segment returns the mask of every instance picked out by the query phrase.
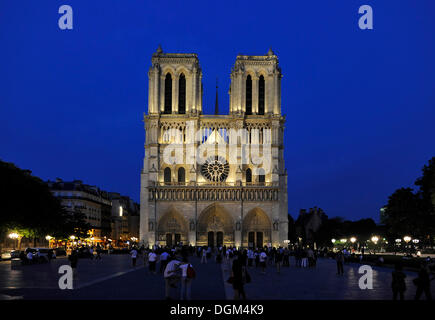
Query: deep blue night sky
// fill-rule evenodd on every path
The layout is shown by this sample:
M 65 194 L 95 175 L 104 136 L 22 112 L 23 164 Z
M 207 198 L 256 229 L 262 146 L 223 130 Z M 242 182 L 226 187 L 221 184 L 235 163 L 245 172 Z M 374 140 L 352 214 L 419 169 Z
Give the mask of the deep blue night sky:
M 79 179 L 109 191 L 116 191 L 139 200 L 140 174 L 144 152 L 143 112 L 147 110 L 147 73 L 152 55 L 160 42 L 165 52 L 193 52 L 198 53 L 204 76 L 204 113 L 214 113 L 215 81 L 219 78 L 219 97 L 221 112 L 228 113 L 230 72 L 237 54 L 265 54 L 271 45 L 279 58 L 284 76 L 282 80 L 282 111 L 286 115 L 285 156 L 288 173 L 289 211 L 295 218 L 300 208 L 319 206 L 331 217 L 340 216 L 351 219 L 371 217 L 378 221 L 380 208 L 396 188 L 412 186 L 422 167 L 435 153 L 435 0 L 380 1 L 366 0 L 270 1 L 133 1 L 103 0 L 23 1 L 1 0 L 0 9 L 0 159 L 30 170 L 43 179 Z M 71 5 L 74 11 L 74 30 L 63 31 L 58 28 L 58 8 L 63 4 Z M 358 7 L 365 4 L 372 5 L 374 12 L 374 30 L 359 30 L 358 25 Z

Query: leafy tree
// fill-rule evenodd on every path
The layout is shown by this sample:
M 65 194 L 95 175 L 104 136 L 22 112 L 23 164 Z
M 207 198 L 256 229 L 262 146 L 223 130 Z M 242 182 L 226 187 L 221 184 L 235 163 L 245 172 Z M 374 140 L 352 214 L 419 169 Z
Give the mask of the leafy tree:
M 62 207 L 59 199 L 53 196 L 47 184 L 37 177 L 31 175 L 31 171 L 18 168 L 14 164 L 0 161 L 0 194 L 1 198 L 0 231 L 4 235 L 9 230 L 15 230 L 21 235 L 27 238 L 34 239 L 44 237 L 48 235 L 66 236 L 74 231 L 75 225 L 80 220 L 75 216 L 71 217 Z

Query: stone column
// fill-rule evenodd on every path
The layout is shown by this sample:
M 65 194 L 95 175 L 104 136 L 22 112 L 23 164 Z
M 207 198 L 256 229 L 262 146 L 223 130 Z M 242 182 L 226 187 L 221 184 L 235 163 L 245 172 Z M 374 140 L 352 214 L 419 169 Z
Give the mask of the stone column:
M 254 114 L 258 114 L 258 105 L 259 91 L 258 86 L 259 82 L 259 79 L 256 75 L 252 77 L 252 113 Z

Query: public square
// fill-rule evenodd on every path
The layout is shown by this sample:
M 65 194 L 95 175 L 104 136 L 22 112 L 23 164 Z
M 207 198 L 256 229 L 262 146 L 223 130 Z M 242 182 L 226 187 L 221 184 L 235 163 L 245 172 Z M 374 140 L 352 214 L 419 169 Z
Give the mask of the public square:
M 23 299 L 100 300 L 98 299 L 159 300 L 165 299 L 164 279 L 161 273 L 151 274 L 144 265 L 140 255 L 136 268 L 132 268 L 130 255 L 103 255 L 102 260 L 80 259 L 77 267 L 78 275 L 74 282 L 74 290 L 59 290 L 58 280 L 61 275 L 57 273 L 60 265 L 69 264 L 67 259 L 62 257 L 48 263 L 29 266 L 21 266 L 12 271 L 9 261 L 0 262 L 0 296 L 2 300 Z M 247 300 L 392 300 L 391 275 L 392 269 L 384 267 L 373 267 L 373 290 L 361 290 L 357 282 L 361 276 L 358 272 L 359 264 L 345 264 L 345 276 L 336 276 L 336 264 L 334 259 L 319 258 L 315 268 L 299 268 L 295 266 L 295 261 L 292 256 L 289 267 L 282 267 L 280 275 L 274 266 L 267 266 L 266 274 L 262 274 L 260 268 L 253 267 L 248 269 L 253 281 L 245 286 Z M 192 257 L 188 258 L 196 270 L 196 277 L 192 285 L 192 300 L 233 300 L 233 289 L 226 281 L 230 275 L 228 262 L 224 260 L 222 264 L 218 264 L 211 258 L 207 264 L 201 264 L 199 258 Z M 414 298 L 416 288 L 411 281 L 417 276 L 415 272 L 405 271 L 407 289 L 404 299 L 409 300 Z M 178 299 L 177 288 L 171 294 L 172 299 Z M 432 296 L 435 294 L 434 286 L 431 287 Z

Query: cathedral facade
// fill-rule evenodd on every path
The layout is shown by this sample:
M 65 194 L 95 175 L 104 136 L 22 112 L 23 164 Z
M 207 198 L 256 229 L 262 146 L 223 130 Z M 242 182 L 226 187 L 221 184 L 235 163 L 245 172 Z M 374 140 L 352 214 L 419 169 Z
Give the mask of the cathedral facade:
M 141 176 L 140 223 L 140 241 L 146 245 L 173 245 L 178 243 L 195 245 L 251 247 L 276 246 L 283 245 L 288 236 L 287 174 L 284 164 L 284 151 L 283 138 L 285 117 L 281 115 L 281 70 L 278 63 L 278 58 L 271 49 L 266 55 L 258 56 L 238 55 L 231 71 L 229 115 L 206 115 L 202 113 L 203 102 L 202 71 L 196 54 L 164 53 L 160 46 L 152 57 L 152 65 L 148 71 L 149 86 L 148 114 L 144 116 L 146 134 L 144 163 Z

